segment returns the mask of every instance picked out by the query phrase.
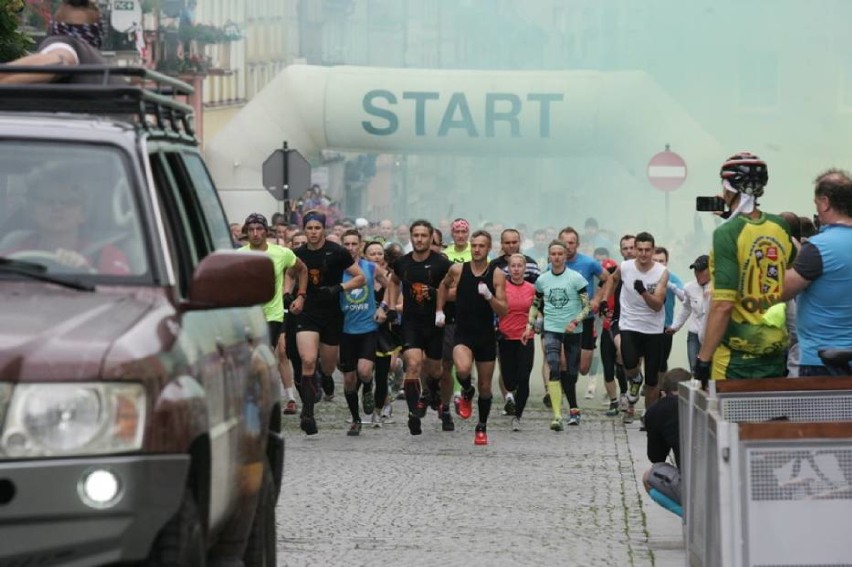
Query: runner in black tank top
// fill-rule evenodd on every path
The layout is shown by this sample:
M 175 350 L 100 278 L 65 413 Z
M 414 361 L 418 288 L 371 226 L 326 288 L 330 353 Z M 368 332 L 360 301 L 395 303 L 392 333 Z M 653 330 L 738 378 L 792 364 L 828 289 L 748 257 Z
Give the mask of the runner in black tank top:
M 494 328 L 494 314 L 502 315 L 506 313 L 505 277 L 502 271 L 489 269 L 487 255 L 491 247 L 491 237 L 487 231 L 477 231 L 471 237 L 472 261 L 467 263 L 453 265 L 439 288 L 436 315 L 436 322 L 443 324 L 443 308 L 452 289 L 456 288 L 456 325 L 453 355 L 458 380 L 462 387 L 462 395 L 455 410 L 465 420 L 472 415 L 472 400 L 475 390 L 471 383 L 471 373 L 474 360 L 477 368 L 479 395 L 478 403 L 479 417 L 474 442 L 478 445 L 487 445 L 486 425 L 492 401 L 492 380 L 496 357 L 496 338 Z

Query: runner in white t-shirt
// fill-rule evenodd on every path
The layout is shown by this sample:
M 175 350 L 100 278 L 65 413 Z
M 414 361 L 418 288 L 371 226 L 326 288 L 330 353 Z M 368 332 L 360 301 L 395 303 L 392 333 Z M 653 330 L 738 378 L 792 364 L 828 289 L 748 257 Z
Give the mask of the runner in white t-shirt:
M 635 259 L 623 261 L 614 274 L 607 286 L 616 286 L 620 280 L 624 282 L 619 295 L 620 311 L 619 323 L 621 356 L 629 386 L 627 397 L 628 407 L 625 416 L 625 423 L 632 422 L 635 404 L 638 400 L 643 378 L 639 368 L 640 359 L 644 358 L 645 378 L 645 404 L 648 409 L 658 398 L 658 375 L 660 369 L 664 331 L 664 305 L 668 279 L 668 273 L 665 267 L 653 260 L 655 244 L 653 236 L 645 231 L 635 237 Z

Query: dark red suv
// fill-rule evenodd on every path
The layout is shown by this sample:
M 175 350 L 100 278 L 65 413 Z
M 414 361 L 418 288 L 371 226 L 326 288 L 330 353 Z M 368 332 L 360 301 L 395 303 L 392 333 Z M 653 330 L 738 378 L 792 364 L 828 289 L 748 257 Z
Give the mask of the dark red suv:
M 275 564 L 275 504 L 280 486 L 284 447 L 281 433 L 280 380 L 260 305 L 274 294 L 273 265 L 265 255 L 234 252 L 225 216 L 193 135 L 190 108 L 179 99 L 191 92 L 190 86 L 146 70 L 81 67 L 67 72 L 101 74 L 103 85 L 56 84 L 0 87 L 0 565 L 147 563 L 153 565 L 203 565 L 207 558 L 244 560 L 247 565 Z

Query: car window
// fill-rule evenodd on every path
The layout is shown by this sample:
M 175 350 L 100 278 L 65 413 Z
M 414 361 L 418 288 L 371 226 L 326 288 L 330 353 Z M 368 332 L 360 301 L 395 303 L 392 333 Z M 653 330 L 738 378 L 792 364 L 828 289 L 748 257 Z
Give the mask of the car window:
M 49 272 L 104 276 L 125 276 L 146 274 L 149 270 L 138 208 L 133 192 L 134 183 L 124 153 L 116 147 L 31 141 L 3 140 L 0 144 L 0 256 L 40 264 Z
M 215 249 L 233 249 L 231 233 L 214 185 L 206 168 L 200 156 L 190 153 L 183 153 L 183 159 L 190 177 L 195 186 L 202 211 L 207 220 L 207 225 L 211 232 L 210 236 Z

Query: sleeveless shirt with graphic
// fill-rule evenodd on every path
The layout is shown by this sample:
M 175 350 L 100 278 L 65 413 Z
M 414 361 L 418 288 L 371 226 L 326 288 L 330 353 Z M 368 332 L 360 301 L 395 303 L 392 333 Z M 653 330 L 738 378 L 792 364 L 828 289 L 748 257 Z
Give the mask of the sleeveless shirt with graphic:
M 374 319 L 376 308 L 375 290 L 373 284 L 376 265 L 362 258 L 358 264 L 365 276 L 366 284 L 360 287 L 341 292 L 340 297 L 340 306 L 344 316 L 343 332 L 347 334 L 364 334 L 374 331 L 378 328 L 378 324 Z M 347 272 L 343 273 L 343 284 L 353 277 Z

